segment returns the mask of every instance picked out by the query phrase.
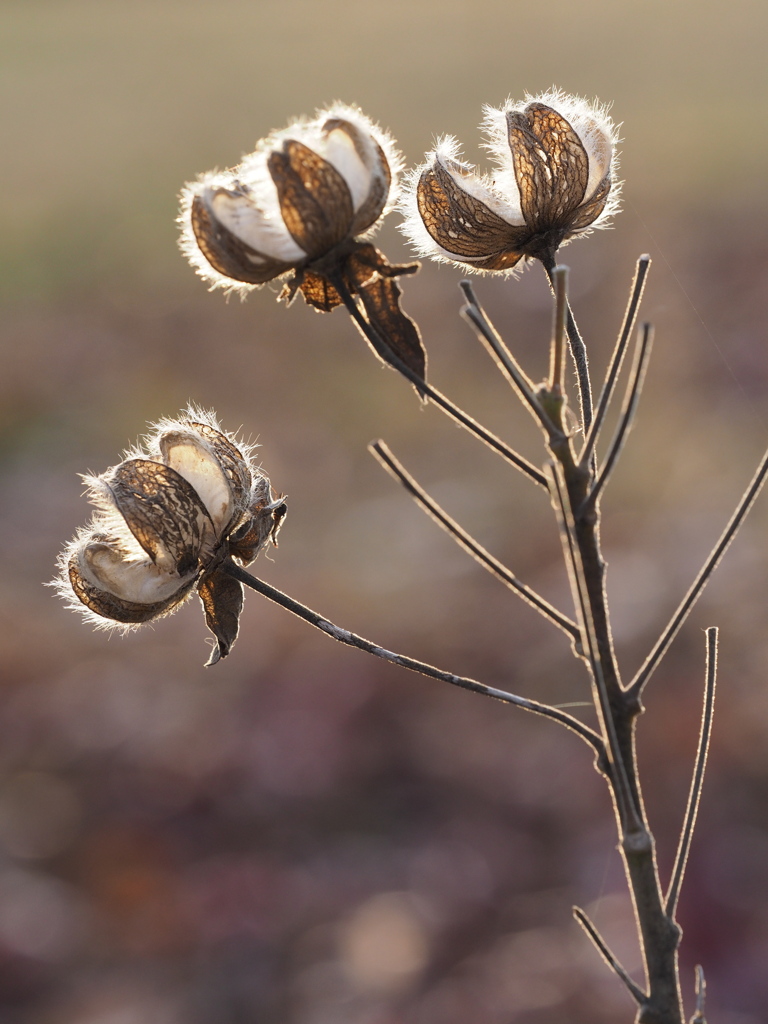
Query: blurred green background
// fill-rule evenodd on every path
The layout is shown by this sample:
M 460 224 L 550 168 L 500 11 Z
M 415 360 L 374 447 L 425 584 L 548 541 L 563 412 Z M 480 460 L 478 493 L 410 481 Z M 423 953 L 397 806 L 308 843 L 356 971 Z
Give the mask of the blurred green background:
M 621 129 L 625 204 L 614 229 L 566 248 L 574 306 L 599 376 L 610 353 L 637 255 L 654 256 L 643 314 L 657 325 L 656 349 L 635 433 L 605 498 L 605 543 L 619 657 L 631 676 L 710 548 L 768 440 L 766 6 L 755 1 L 524 3 L 494 0 L 163 2 L 1 1 L 2 270 L 0 679 L 0 1017 L 11 1024 L 540 1024 L 628 1022 L 633 1007 L 569 916 L 572 903 L 585 905 L 631 971 L 639 962 L 606 793 L 582 744 L 550 725 L 342 649 L 251 594 L 233 655 L 212 670 L 198 603 L 125 639 L 92 632 L 43 588 L 62 545 L 89 516 L 77 473 L 104 470 L 153 421 L 195 400 L 261 443 L 264 467 L 291 507 L 278 552 L 255 567 L 264 577 L 339 623 L 388 647 L 542 700 L 586 700 L 588 684 L 561 636 L 457 550 L 371 460 L 365 444 L 380 435 L 452 514 L 527 581 L 568 610 L 557 536 L 544 497 L 375 362 L 343 314 L 278 307 L 270 287 L 241 302 L 208 292 L 176 251 L 176 195 L 186 179 L 236 162 L 262 134 L 335 99 L 356 103 L 392 132 L 412 165 L 442 132 L 455 133 L 478 161 L 481 106 L 553 86 L 610 102 Z M 663 872 L 670 868 L 696 744 L 706 625 L 722 626 L 719 704 L 708 780 L 681 907 L 686 997 L 697 961 L 707 969 L 711 1019 L 719 1024 L 761 1024 L 768 1004 L 768 686 L 768 508 L 763 497 L 649 689 L 640 749 Z M 538 463 L 540 440 L 458 315 L 460 272 L 428 265 L 405 285 L 404 305 L 423 328 L 434 383 Z M 477 292 L 532 377 L 543 377 L 551 308 L 540 270 L 511 281 L 477 280 Z M 378 239 L 392 261 L 409 258 L 392 215 Z

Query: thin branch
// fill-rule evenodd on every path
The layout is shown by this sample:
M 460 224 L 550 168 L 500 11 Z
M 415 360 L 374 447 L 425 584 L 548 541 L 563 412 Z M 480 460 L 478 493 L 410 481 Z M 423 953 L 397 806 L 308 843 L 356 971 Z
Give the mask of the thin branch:
M 517 593 L 543 615 L 569 635 L 573 641 L 580 642 L 581 637 L 578 625 L 555 608 L 541 596 L 521 581 L 507 568 L 489 553 L 441 508 L 406 470 L 383 441 L 379 440 L 369 445 L 369 449 L 380 462 L 403 486 L 429 515 L 452 536 L 457 543 L 489 571 Z
M 462 315 L 471 322 L 479 338 L 491 355 L 499 369 L 543 428 L 549 438 L 562 440 L 563 436 L 543 407 L 535 392 L 535 388 L 504 343 L 480 306 L 469 282 L 463 281 L 461 286 L 468 300 L 468 305 L 462 309 Z
M 607 454 L 605 462 L 593 486 L 584 501 L 585 508 L 593 505 L 607 482 L 621 452 L 635 415 L 646 372 L 653 339 L 653 327 L 646 322 L 639 333 L 634 362 L 621 411 L 619 422 Z
M 609 949 L 597 930 L 584 911 L 574 905 L 573 914 L 607 964 L 624 984 L 637 1004 L 642 1007 L 647 1001 L 647 995 L 631 978 L 626 970 Z
M 466 297 L 468 306 L 476 310 L 481 320 L 476 324 L 478 331 L 482 331 L 481 340 L 488 345 L 494 358 L 500 364 L 500 368 L 508 378 L 520 377 L 526 390 L 530 392 L 535 392 L 535 385 L 522 368 L 497 331 L 479 301 L 470 281 L 465 279 L 460 282 L 459 286 Z
M 334 279 L 333 282 L 354 322 L 362 334 L 384 361 L 396 369 L 413 384 L 420 393 L 426 395 L 448 415 L 475 436 L 503 457 L 540 486 L 546 487 L 546 480 L 539 470 L 444 396 L 404 363 L 386 343 L 386 339 L 381 337 L 375 327 L 366 320 L 346 285 L 339 279 Z
M 604 745 L 597 733 L 572 716 L 553 707 L 491 687 L 469 678 L 458 676 L 417 660 L 387 650 L 355 634 L 337 626 L 316 612 L 263 581 L 253 576 L 231 560 L 225 560 L 219 568 L 246 586 L 286 609 L 340 643 L 356 648 L 386 661 L 444 682 L 493 698 L 558 722 L 578 735 L 595 750 L 599 758 L 604 757 Z
M 564 386 L 564 344 L 568 304 L 568 276 L 569 268 L 565 265 L 556 265 L 552 271 L 555 302 L 550 358 L 550 369 L 549 386 L 551 391 L 562 394 Z
M 695 969 L 696 975 L 695 989 L 696 999 L 696 1007 L 694 1015 L 691 1019 L 690 1024 L 706 1024 L 705 1010 L 706 994 L 706 982 L 702 965 L 697 965 Z
M 587 353 L 586 347 L 577 327 L 570 305 L 568 305 L 566 326 L 570 349 L 576 370 L 580 401 L 582 426 L 585 432 L 589 431 L 592 420 L 592 396 Z M 552 262 L 543 264 L 554 293 L 555 287 L 553 276 L 555 264 Z
M 644 254 L 638 260 L 629 300 L 622 325 L 598 402 L 595 417 L 588 432 L 580 458 L 580 462 L 585 465 L 590 461 L 609 405 L 622 364 L 627 344 L 633 329 L 651 261 L 650 255 Z
M 665 905 L 666 914 L 670 919 L 674 918 L 697 816 L 708 752 L 710 743 L 716 684 L 718 631 L 717 627 L 711 627 L 706 630 L 707 649 L 706 676 L 702 720 L 693 776 L 683 824 Z
M 760 492 L 768 472 L 768 452 L 766 452 L 726 527 L 693 583 L 635 677 L 627 689 L 628 696 L 634 699 L 639 699 L 643 689 L 683 623 L 691 611 Z
M 550 480 L 550 490 L 560 530 L 570 582 L 582 632 L 582 645 L 588 657 L 596 696 L 595 701 L 610 758 L 614 788 L 621 822 L 626 834 L 645 832 L 644 827 L 630 787 L 618 740 L 610 701 L 602 669 L 589 596 L 580 552 L 575 533 L 575 526 L 562 465 L 549 462 L 546 467 Z

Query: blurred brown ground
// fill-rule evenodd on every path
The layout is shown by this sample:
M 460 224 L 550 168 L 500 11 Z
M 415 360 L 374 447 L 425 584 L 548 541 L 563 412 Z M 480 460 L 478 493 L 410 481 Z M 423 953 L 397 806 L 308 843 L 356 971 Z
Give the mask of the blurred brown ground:
M 335 98 L 357 103 L 394 133 L 412 165 L 440 132 L 454 132 L 478 160 L 480 105 L 553 85 L 612 102 L 622 129 L 626 205 L 614 229 L 568 247 L 574 305 L 599 376 L 623 311 L 635 257 L 646 250 L 655 258 L 643 313 L 657 325 L 656 349 L 635 433 L 605 499 L 605 541 L 620 660 L 630 676 L 710 548 L 766 444 L 768 228 L 765 39 L 768 9 L 757 1 L 521 4 L 493 0 L 297 2 L 7 2 L 2 3 L 2 265 L 0 690 L 0 1020 L 14 1024 L 573 1024 L 629 1022 L 633 1008 L 569 916 L 573 902 L 587 907 L 629 969 L 639 965 L 606 794 L 581 743 L 552 726 L 344 650 L 251 594 L 234 654 L 212 671 L 201 668 L 209 650 L 199 606 L 126 638 L 90 632 L 45 589 L 59 549 L 88 515 L 77 472 L 105 470 L 151 421 L 196 400 L 262 443 L 263 465 L 291 503 L 279 550 L 255 568 L 271 582 L 380 644 L 542 700 L 585 700 L 587 683 L 561 637 L 460 553 L 371 460 L 365 443 L 381 435 L 440 501 L 518 574 L 568 609 L 557 538 L 544 497 L 373 361 L 345 316 L 278 307 L 268 288 L 242 303 L 206 291 L 177 253 L 174 222 L 177 189 L 203 169 L 235 163 L 262 133 Z M 688 1005 L 695 962 L 706 966 L 713 1023 L 760 1024 L 768 1019 L 768 609 L 767 500 L 764 496 L 650 687 L 641 732 L 642 768 L 663 871 L 668 872 L 685 799 L 698 722 L 706 625 L 722 627 L 719 703 L 707 784 L 680 911 Z M 539 440 L 459 317 L 458 271 L 430 266 L 405 286 L 405 306 L 423 327 L 435 383 L 536 462 Z M 477 292 L 530 373 L 544 375 L 550 311 L 540 271 L 514 281 L 478 280 Z M 391 219 L 379 237 L 392 260 L 409 258 Z

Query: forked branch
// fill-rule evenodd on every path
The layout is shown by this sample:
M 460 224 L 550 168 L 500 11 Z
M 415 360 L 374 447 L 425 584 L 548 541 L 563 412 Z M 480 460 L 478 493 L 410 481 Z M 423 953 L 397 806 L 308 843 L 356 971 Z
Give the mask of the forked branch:
M 616 464 L 635 416 L 638 402 L 642 389 L 651 349 L 653 337 L 653 327 L 646 322 L 639 333 L 634 362 L 616 431 L 607 454 L 605 462 L 584 502 L 585 507 L 594 506 L 601 492 L 608 480 Z
M 627 307 L 622 325 L 598 402 L 594 419 L 588 432 L 580 458 L 580 462 L 585 465 L 591 460 L 615 387 L 629 340 L 633 329 L 651 261 L 650 256 L 645 254 L 639 257 Z
M 403 486 L 423 509 L 463 548 L 485 568 L 517 593 L 538 611 L 570 636 L 571 640 L 580 645 L 581 635 L 577 625 L 532 589 L 522 582 L 507 568 L 488 552 L 443 510 L 441 506 L 431 497 L 405 469 L 382 440 L 370 444 L 369 449 L 379 461 Z
M 540 471 L 523 457 L 514 451 L 491 432 L 478 423 L 415 372 L 400 359 L 372 324 L 366 319 L 356 301 L 341 278 L 333 280 L 345 306 L 359 330 L 378 354 L 414 385 L 419 392 L 428 397 L 449 416 L 513 465 L 525 475 L 541 486 L 546 487 L 546 479 Z
M 688 616 L 759 494 L 768 473 L 768 452 L 766 452 L 732 516 L 699 573 L 627 690 L 628 695 L 633 699 L 639 700 L 644 687 L 661 660 L 678 631 Z

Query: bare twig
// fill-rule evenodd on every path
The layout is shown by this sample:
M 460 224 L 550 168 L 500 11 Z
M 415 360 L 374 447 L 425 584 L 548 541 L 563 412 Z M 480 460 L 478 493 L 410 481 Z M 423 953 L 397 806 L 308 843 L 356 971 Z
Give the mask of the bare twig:
M 246 586 L 286 609 L 340 643 L 353 647 L 389 662 L 430 677 L 493 698 L 558 722 L 578 735 L 595 750 L 599 758 L 604 757 L 604 744 L 600 737 L 591 729 L 572 716 L 553 707 L 491 687 L 469 678 L 458 676 L 412 658 L 389 651 L 355 634 L 337 626 L 316 612 L 263 581 L 253 576 L 231 560 L 225 560 L 219 568 Z
M 696 1007 L 694 1015 L 691 1019 L 690 1024 L 706 1024 L 705 1010 L 706 994 L 706 982 L 702 965 L 697 965 L 695 969 L 696 975 L 695 991 L 696 997 Z
M 592 396 L 587 353 L 586 347 L 580 334 L 571 310 L 568 304 L 566 328 L 571 352 L 576 370 L 580 401 L 582 427 L 586 434 L 589 430 L 592 420 Z M 555 289 L 553 274 L 555 266 L 554 261 L 543 264 L 554 293 Z
M 562 394 L 564 386 L 564 349 L 568 304 L 568 276 L 569 268 L 564 265 L 556 265 L 552 271 L 553 287 L 555 294 L 555 303 L 553 319 L 553 328 L 550 355 L 550 364 L 549 387 L 554 392 Z
M 466 297 L 468 306 L 474 308 L 480 317 L 475 325 L 481 335 L 481 339 L 489 348 L 494 359 L 498 361 L 499 367 L 509 379 L 518 378 L 524 382 L 525 389 L 531 392 L 535 392 L 535 385 L 522 368 L 497 331 L 479 301 L 470 281 L 465 279 L 460 282 L 459 286 Z
M 578 907 L 574 906 L 573 911 L 574 916 L 595 946 L 607 964 L 621 980 L 639 1006 L 644 1005 L 647 1000 L 647 995 L 631 978 L 625 969 L 610 950 L 594 925 L 583 910 Z
M 341 279 L 334 279 L 333 283 L 357 327 L 376 352 L 415 386 L 419 392 L 427 396 L 449 416 L 531 479 L 541 486 L 546 487 L 546 480 L 541 472 L 529 462 L 510 448 L 491 432 L 477 422 L 428 383 L 402 361 L 379 334 L 375 327 L 364 317 L 355 299 Z
M 628 341 L 634 326 L 638 308 L 641 300 L 651 260 L 649 255 L 645 254 L 638 259 L 629 300 L 622 325 L 598 402 L 594 419 L 588 432 L 580 458 L 581 463 L 586 465 L 592 457 L 597 442 L 622 364 Z
M 484 567 L 517 593 L 543 615 L 568 634 L 573 641 L 581 642 L 579 627 L 528 586 L 520 581 L 513 573 L 488 552 L 443 510 L 405 469 L 382 440 L 369 444 L 369 449 L 380 462 L 405 488 L 423 509 Z
M 623 404 L 619 421 L 602 469 L 584 502 L 584 506 L 594 505 L 600 493 L 607 482 L 619 456 L 634 418 L 646 371 L 653 338 L 653 327 L 646 322 L 639 333 L 634 362 Z
M 460 311 L 474 327 L 479 338 L 491 355 L 499 369 L 543 428 L 548 436 L 553 439 L 562 439 L 562 433 L 552 421 L 536 395 L 534 386 L 509 350 L 481 307 L 469 282 L 463 281 L 461 285 L 469 304 Z
M 693 583 L 627 690 L 628 696 L 638 700 L 643 689 L 683 623 L 689 614 L 737 532 L 763 486 L 768 470 L 768 452 L 766 452 L 726 527 Z
M 706 631 L 707 648 L 706 675 L 702 719 L 698 746 L 690 791 L 670 884 L 665 903 L 665 910 L 668 917 L 674 918 L 690 847 L 698 810 L 710 741 L 716 685 L 718 629 L 710 626 Z

